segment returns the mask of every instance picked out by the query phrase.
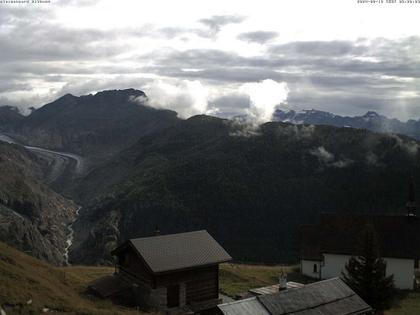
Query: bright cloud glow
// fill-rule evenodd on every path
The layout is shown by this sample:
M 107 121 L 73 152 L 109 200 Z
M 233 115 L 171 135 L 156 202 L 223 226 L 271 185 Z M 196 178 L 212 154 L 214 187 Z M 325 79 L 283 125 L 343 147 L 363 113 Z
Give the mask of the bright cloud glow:
M 150 106 L 157 108 L 172 109 L 178 112 L 179 116 L 186 118 L 193 115 L 199 114 L 203 114 L 207 112 L 208 100 L 209 92 L 207 88 L 202 85 L 200 81 L 196 80 L 194 81 L 186 80 L 176 81 L 171 83 L 160 80 L 156 80 L 151 83 L 146 85 L 144 88 L 147 92 Z
M 284 103 L 287 99 L 289 90 L 286 82 L 277 82 L 269 79 L 256 83 L 247 83 L 241 86 L 240 91 L 249 96 L 250 106 L 247 112 L 251 119 L 259 123 L 270 121 L 277 105 Z

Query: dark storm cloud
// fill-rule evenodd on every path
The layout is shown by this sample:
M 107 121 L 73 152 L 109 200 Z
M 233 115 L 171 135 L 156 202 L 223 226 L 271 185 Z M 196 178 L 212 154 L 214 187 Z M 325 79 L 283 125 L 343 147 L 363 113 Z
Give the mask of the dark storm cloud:
M 420 62 L 416 56 L 419 45 L 418 37 L 396 41 L 381 41 L 379 46 L 375 41 L 370 46 L 347 42 L 334 41 L 330 42 L 311 42 L 304 45 L 300 42 L 283 45 L 281 50 L 276 46 L 269 48 L 270 53 L 257 57 L 244 57 L 234 52 L 229 52 L 212 49 L 197 49 L 182 51 L 169 50 L 165 52 L 157 52 L 144 57 L 154 56 L 154 64 L 159 67 L 180 68 L 193 68 L 205 70 L 190 75 L 197 77 L 201 74 L 208 74 L 209 70 L 215 70 L 226 69 L 226 71 L 244 69 L 248 71 L 255 70 L 255 74 L 259 78 L 258 72 L 270 71 L 270 78 L 281 77 L 274 72 L 285 73 L 293 73 L 305 77 L 319 76 L 324 77 L 335 77 L 329 84 L 333 85 L 341 82 L 350 84 L 354 77 L 368 76 L 370 80 L 380 83 L 380 76 L 386 76 L 418 78 L 420 74 Z M 303 50 L 303 46 L 316 47 L 311 55 L 312 50 Z M 215 72 L 218 80 L 221 75 Z M 299 47 L 299 49 L 290 49 L 290 47 Z M 400 51 L 396 53 L 390 53 L 394 50 Z
M 21 91 L 28 91 L 32 90 L 32 86 L 31 85 L 27 83 L 23 83 L 15 81 L 9 80 L 10 81 L 4 80 L 5 81 L 1 80 L 3 81 L 1 85 L 0 86 L 0 93 L 6 92 Z
M 210 30 L 212 34 L 216 34 L 220 31 L 222 27 L 231 24 L 237 24 L 242 22 L 247 18 L 243 16 L 233 15 L 215 15 L 208 18 L 204 18 L 199 20 L 199 22 L 208 27 Z
M 210 106 L 220 109 L 220 115 L 218 116 L 225 117 L 231 117 L 236 115 L 244 110 L 249 107 L 249 96 L 237 93 L 233 93 L 231 94 L 222 96 L 215 99 L 210 103 Z
M 128 77 L 122 75 L 111 78 L 94 78 L 82 81 L 81 81 L 76 78 L 72 79 L 57 92 L 57 95 L 63 95 L 68 93 L 76 95 L 84 95 L 92 92 L 93 91 L 99 91 L 113 89 L 123 89 L 128 87 L 132 87 L 138 89 L 142 89 L 142 85 L 143 86 L 151 81 L 151 79 L 144 78 Z
M 143 58 L 149 58 L 155 55 L 154 62 L 158 64 L 177 66 L 187 68 L 198 68 L 214 66 L 236 66 L 242 63 L 246 63 L 249 59 L 239 56 L 237 53 L 227 52 L 215 49 L 192 49 L 184 51 L 170 50 L 162 52 L 157 51 L 142 57 Z
M 348 115 L 363 114 L 370 110 L 380 113 L 385 113 L 390 117 L 401 117 L 401 103 L 390 94 L 382 95 L 360 95 L 347 93 L 341 94 L 336 94 L 322 93 L 318 94 L 312 93 L 298 93 L 291 89 L 289 96 L 288 102 L 297 106 L 297 108 L 316 109 L 323 110 L 344 115 Z M 410 117 L 420 117 L 420 109 L 417 107 L 420 101 L 420 97 L 408 98 L 404 100 L 403 105 L 407 115 L 406 119 Z
M 353 54 L 358 54 L 363 53 L 364 47 L 362 46 L 355 46 L 353 42 L 347 41 L 308 41 L 304 42 L 295 42 L 279 45 L 271 46 L 269 52 L 276 54 L 290 54 L 297 55 L 320 56 L 339 56 Z
M 260 43 L 258 44 L 263 44 L 278 37 L 279 34 L 277 32 L 265 31 L 252 31 L 254 32 L 250 32 L 242 33 L 238 35 L 238 39 L 243 40 L 241 41 Z
M 109 42 L 116 38 L 117 34 L 93 29 L 75 29 L 65 28 L 55 23 L 51 22 L 47 19 L 35 19 L 32 15 L 20 14 L 28 12 L 24 10 L 19 10 L 19 14 L 15 11 L 6 11 L 1 13 L 1 19 L 5 20 L 2 24 L 4 31 L 0 33 L 0 47 L 2 47 L 2 58 L 1 63 L 7 62 L 26 61 L 30 60 L 35 61 L 52 61 L 92 59 L 100 57 L 109 57 L 117 54 L 122 51 L 127 46 L 113 42 L 111 46 Z
M 165 38 L 170 39 L 177 37 L 184 37 L 184 36 L 192 34 L 200 37 L 204 37 L 206 38 L 211 36 L 211 33 L 208 32 L 208 30 L 200 28 L 194 28 L 172 27 L 165 27 L 163 28 L 158 29 L 151 35 L 157 36 L 161 36 Z
M 306 108 L 316 108 L 338 112 L 359 114 L 370 109 L 398 116 L 399 105 L 404 104 L 406 112 L 415 117 L 420 117 L 418 106 L 420 99 L 415 94 L 411 98 L 403 95 L 407 92 L 416 92 L 420 73 L 420 41 L 417 36 L 398 40 L 377 39 L 369 42 L 362 40 L 353 42 L 343 41 L 298 42 L 272 46 L 268 49 L 268 53 L 257 57 L 245 57 L 233 52 L 214 50 L 195 49 L 182 52 L 169 50 L 161 54 L 155 54 L 154 65 L 147 70 L 164 76 L 211 81 L 214 84 L 219 84 L 253 82 L 268 79 L 287 82 L 290 89 L 288 102 L 291 107 Z M 225 97 L 217 102 L 217 107 L 223 108 L 222 101 L 226 101 L 226 110 L 230 111 L 236 106 L 241 107 L 239 99 Z M 183 68 L 194 68 L 199 71 L 184 71 Z

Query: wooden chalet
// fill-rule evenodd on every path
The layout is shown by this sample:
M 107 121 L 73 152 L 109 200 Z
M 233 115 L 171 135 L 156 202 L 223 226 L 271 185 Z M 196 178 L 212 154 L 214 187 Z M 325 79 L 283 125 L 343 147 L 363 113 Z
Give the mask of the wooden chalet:
M 117 257 L 115 278 L 122 279 L 127 283 L 131 283 L 132 291 L 137 304 L 156 308 L 160 310 L 185 310 L 185 312 L 198 313 L 216 307 L 219 302 L 219 264 L 231 260 L 231 256 L 211 237 L 207 231 L 202 230 L 193 232 L 131 239 L 111 252 Z

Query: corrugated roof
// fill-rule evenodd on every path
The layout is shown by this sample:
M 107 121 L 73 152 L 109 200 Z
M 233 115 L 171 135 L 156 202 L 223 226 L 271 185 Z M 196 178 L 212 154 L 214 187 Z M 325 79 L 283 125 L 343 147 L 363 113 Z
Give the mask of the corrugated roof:
M 230 255 L 221 247 L 207 231 L 203 230 L 199 231 L 150 237 L 129 240 L 153 273 L 160 273 L 164 272 L 208 265 L 216 264 L 228 261 L 232 259 Z
M 249 289 L 249 292 L 254 294 L 255 295 L 259 295 L 270 294 L 279 292 L 279 284 L 275 284 L 275 285 L 268 286 L 256 288 Z M 304 285 L 300 283 L 294 282 L 287 282 L 287 289 L 291 289 L 303 287 Z
M 350 315 L 365 314 L 372 309 L 370 308 L 366 308 L 366 304 L 359 296 L 355 295 L 323 305 L 317 306 L 316 308 L 306 309 L 302 311 L 291 313 L 294 315 Z
M 307 285 L 303 287 L 260 296 L 253 298 L 241 300 L 235 302 L 217 305 L 224 315 L 284 315 L 288 314 L 293 315 L 347 315 L 364 314 L 371 311 L 371 307 L 367 304 L 339 278 L 334 278 Z
M 335 278 L 326 280 L 307 285 L 301 288 L 291 290 L 283 291 L 273 294 L 258 296 L 257 298 L 268 310 L 271 315 L 296 314 L 320 314 L 324 315 L 335 314 L 361 314 L 371 309 L 369 305 L 367 304 L 339 278 Z
M 246 299 L 237 301 L 218 305 L 218 307 L 224 315 L 270 315 L 266 308 L 256 299 L 256 297 Z

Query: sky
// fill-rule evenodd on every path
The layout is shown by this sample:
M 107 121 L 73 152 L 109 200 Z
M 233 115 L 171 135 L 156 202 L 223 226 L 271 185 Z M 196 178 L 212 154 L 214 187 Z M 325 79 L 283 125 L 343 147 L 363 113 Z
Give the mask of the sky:
M 133 88 L 143 90 L 147 95 L 151 106 L 176 110 L 182 118 L 198 114 L 208 114 L 226 117 L 245 114 L 253 116 L 262 121 L 269 120 L 273 109 L 319 109 L 343 115 L 360 115 L 370 110 L 403 120 L 420 118 L 420 3 L 411 3 L 362 3 L 358 0 L 241 1 L 231 0 L 180 0 L 176 1 L 100 0 L 34 1 L 46 3 L 9 3 L 16 0 L 0 0 L 0 105 L 14 105 L 27 112 L 30 107 L 39 107 L 65 94 L 84 95 L 107 89 Z

